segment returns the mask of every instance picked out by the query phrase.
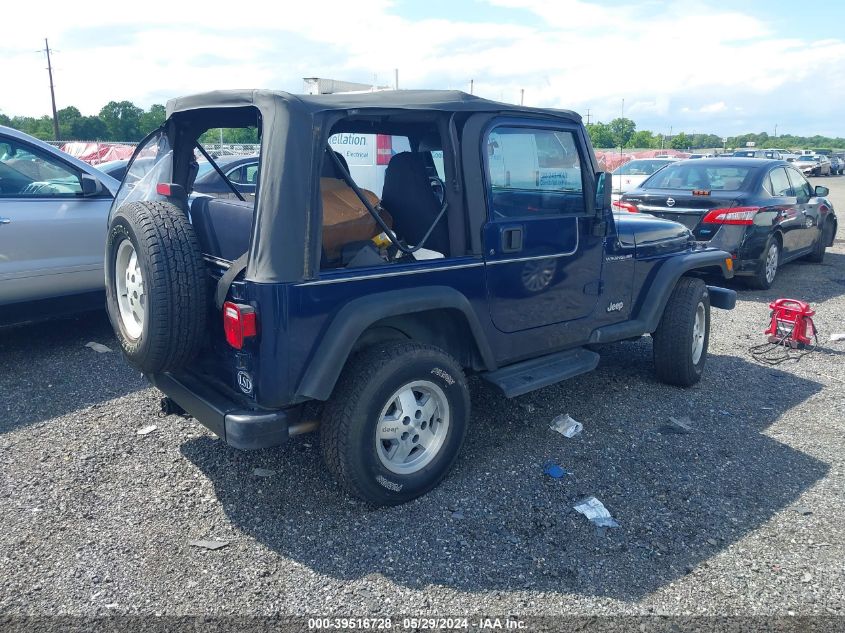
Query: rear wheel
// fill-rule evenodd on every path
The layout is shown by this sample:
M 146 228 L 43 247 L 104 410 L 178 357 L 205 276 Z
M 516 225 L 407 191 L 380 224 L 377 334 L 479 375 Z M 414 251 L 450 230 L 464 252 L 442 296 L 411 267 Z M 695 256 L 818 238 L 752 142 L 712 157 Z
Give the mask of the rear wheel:
M 781 257 L 781 248 L 779 240 L 774 236 L 770 236 L 767 242 L 760 259 L 757 264 L 757 268 L 753 276 L 746 278 L 746 282 L 749 287 L 756 289 L 767 289 L 771 288 L 776 278 Z
M 701 279 L 686 277 L 682 277 L 677 283 L 668 301 L 657 329 L 653 334 L 653 352 L 656 375 L 661 382 L 683 387 L 688 387 L 698 382 L 701 378 L 706 360 L 709 341 L 710 319 L 710 304 L 706 284 Z
M 444 478 L 455 462 L 465 437 L 470 408 L 469 394 L 463 371 L 454 359 L 435 347 L 411 342 L 394 342 L 378 345 L 361 353 L 347 364 L 324 411 L 321 427 L 321 447 L 327 467 L 348 492 L 374 505 L 396 505 L 413 499 L 431 490 Z
M 170 203 L 156 201 L 133 202 L 120 208 L 111 218 L 106 246 L 106 295 L 108 314 L 120 345 L 128 360 L 144 372 L 155 373 L 176 369 L 184 365 L 197 354 L 204 338 L 207 304 L 207 283 L 201 254 L 193 229 L 184 212 Z

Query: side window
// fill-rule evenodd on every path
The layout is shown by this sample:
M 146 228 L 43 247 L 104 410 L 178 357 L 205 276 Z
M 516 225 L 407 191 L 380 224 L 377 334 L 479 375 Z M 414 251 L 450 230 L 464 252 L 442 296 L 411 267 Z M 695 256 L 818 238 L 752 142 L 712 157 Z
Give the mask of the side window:
M 792 184 L 794 195 L 799 198 L 808 199 L 812 196 L 813 190 L 810 184 L 804 176 L 794 169 L 788 169 L 789 178 Z
M 788 197 L 793 195 L 792 188 L 786 173 L 785 169 L 781 167 L 770 172 L 771 188 L 771 194 L 775 197 Z
M 30 146 L 20 144 L 11 139 L 0 143 L 0 197 L 72 197 L 82 193 L 80 174 L 57 158 Z
M 231 171 L 226 174 L 227 178 L 233 183 L 243 183 L 244 181 L 243 179 L 244 169 L 243 167 L 239 167 Z
M 512 217 L 522 215 L 549 215 L 584 212 L 582 164 L 573 132 L 569 131 L 515 127 L 497 127 L 487 137 L 487 174 L 492 193 L 494 215 Z
M 253 185 L 257 184 L 258 168 L 258 164 L 252 164 L 244 167 L 245 175 L 245 184 Z

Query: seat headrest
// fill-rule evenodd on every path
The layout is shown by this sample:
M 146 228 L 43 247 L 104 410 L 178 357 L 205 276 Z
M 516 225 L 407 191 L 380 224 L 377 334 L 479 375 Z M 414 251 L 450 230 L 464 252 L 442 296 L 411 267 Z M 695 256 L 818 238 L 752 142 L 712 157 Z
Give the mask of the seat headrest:
M 340 171 L 329 153 L 332 152 L 340 161 L 346 171 L 349 172 L 349 167 L 347 161 L 343 155 L 328 148 L 327 149 L 323 160 L 321 172 L 321 177 L 330 178 L 343 179 L 343 175 Z

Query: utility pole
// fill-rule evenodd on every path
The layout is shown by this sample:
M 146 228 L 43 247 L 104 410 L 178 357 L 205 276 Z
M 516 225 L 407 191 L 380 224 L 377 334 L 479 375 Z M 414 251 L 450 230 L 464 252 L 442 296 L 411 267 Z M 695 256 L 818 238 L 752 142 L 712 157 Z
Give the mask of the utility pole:
M 60 135 L 59 132 L 59 125 L 56 107 L 53 79 L 49 46 L 47 37 L 45 39 L 45 50 L 47 58 L 51 97 L 54 134 L 55 140 L 59 140 Z
M 775 124 L 774 129 L 774 138 L 777 138 L 777 130 L 778 126 L 779 125 Z
M 587 125 L 590 125 L 591 119 L 591 112 L 590 114 L 591 109 L 589 108 L 587 108 L 586 116 L 587 120 Z
M 520 106 L 524 105 L 524 89 L 521 89 Z
M 399 70 L 397 67 L 395 70 L 395 90 L 399 90 Z
M 625 100 L 626 99 L 622 98 L 621 111 L 621 118 L 625 119 L 624 118 L 624 112 Z
M 471 79 L 470 82 L 470 93 L 471 95 L 474 94 L 474 79 Z

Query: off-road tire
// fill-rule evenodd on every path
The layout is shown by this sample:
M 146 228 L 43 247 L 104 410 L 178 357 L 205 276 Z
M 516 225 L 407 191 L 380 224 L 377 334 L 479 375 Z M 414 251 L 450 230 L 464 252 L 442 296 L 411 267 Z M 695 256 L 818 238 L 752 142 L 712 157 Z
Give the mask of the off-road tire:
M 192 226 L 185 213 L 173 204 L 160 201 L 141 201 L 124 205 L 114 213 L 109 223 L 105 262 L 107 311 L 120 345 L 128 361 L 144 372 L 153 374 L 178 369 L 190 361 L 199 351 L 205 336 L 209 291 L 201 251 Z M 127 333 L 118 308 L 115 278 L 115 263 L 118 249 L 123 240 L 129 240 L 134 248 L 143 278 L 146 306 L 140 335 L 134 338 Z
M 377 345 L 358 354 L 347 363 L 324 410 L 320 431 L 321 448 L 325 462 L 330 472 L 346 491 L 373 505 L 386 506 L 401 504 L 424 494 L 439 484 L 455 463 L 465 438 L 470 411 L 470 399 L 465 377 L 459 364 L 452 357 L 435 347 L 417 342 L 394 342 Z M 398 474 L 385 467 L 377 454 L 376 435 L 382 409 L 397 390 L 410 383 L 421 380 L 436 384 L 445 395 L 449 408 L 449 423 L 444 441 L 431 462 L 420 470 L 410 474 Z
M 771 235 L 768 239 L 761 255 L 757 263 L 754 274 L 744 279 L 745 283 L 749 288 L 761 290 L 767 290 L 771 288 L 776 280 L 782 258 L 782 246 L 775 236 Z M 767 259 L 771 248 L 773 244 L 777 245 L 777 265 L 774 274 L 770 280 L 767 276 Z
M 710 324 L 710 302 L 706 285 L 702 279 L 681 276 L 670 296 L 657 329 L 653 334 L 653 354 L 656 376 L 661 382 L 682 387 L 687 387 L 695 384 L 701 379 L 706 361 L 709 342 Z M 693 351 L 693 333 L 696 315 L 700 304 L 704 308 L 704 324 L 703 347 L 696 361 Z
M 831 241 L 834 226 L 832 221 L 826 220 L 822 226 L 813 249 L 806 257 L 807 261 L 815 263 L 823 263 L 828 243 Z

